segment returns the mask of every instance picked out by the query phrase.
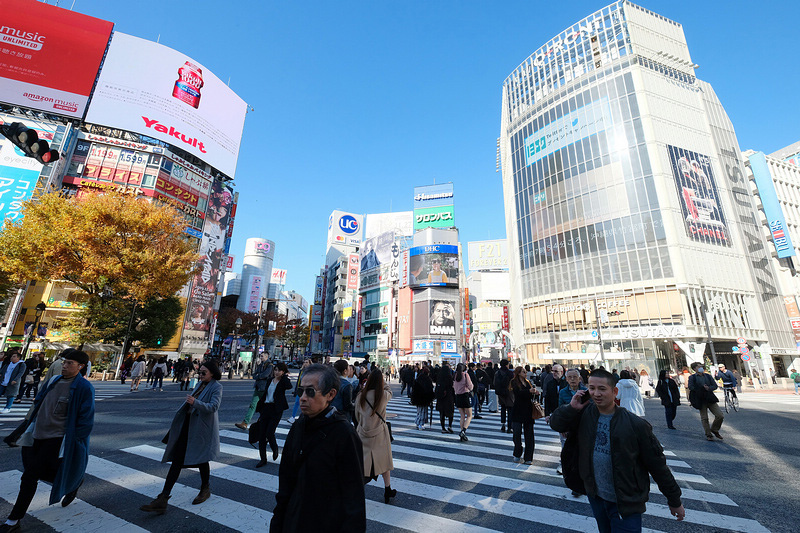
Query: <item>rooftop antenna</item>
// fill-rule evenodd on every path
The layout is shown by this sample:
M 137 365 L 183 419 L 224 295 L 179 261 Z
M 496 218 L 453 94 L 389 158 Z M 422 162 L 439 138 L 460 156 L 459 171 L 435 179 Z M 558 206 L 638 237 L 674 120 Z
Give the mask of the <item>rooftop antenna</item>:
M 157 43 L 160 43 L 160 34 L 158 34 L 157 41 Z

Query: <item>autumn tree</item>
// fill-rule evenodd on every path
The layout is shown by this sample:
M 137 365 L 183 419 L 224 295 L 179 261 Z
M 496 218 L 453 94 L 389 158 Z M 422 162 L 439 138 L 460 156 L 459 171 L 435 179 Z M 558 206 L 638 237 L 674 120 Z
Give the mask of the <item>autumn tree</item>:
M 242 318 L 242 325 L 237 333 L 244 339 L 254 339 L 258 329 L 257 325 L 258 321 L 258 317 L 257 313 L 251 313 L 243 312 L 235 308 L 230 307 L 221 309 L 218 315 L 217 322 L 217 330 L 222 338 L 226 338 L 227 336 L 236 334 L 235 322 L 237 318 Z
M 310 332 L 310 328 L 305 323 L 303 319 L 292 319 L 287 321 L 282 338 L 283 346 L 290 346 L 290 357 L 294 357 L 296 347 L 297 348 L 303 348 L 308 344 Z

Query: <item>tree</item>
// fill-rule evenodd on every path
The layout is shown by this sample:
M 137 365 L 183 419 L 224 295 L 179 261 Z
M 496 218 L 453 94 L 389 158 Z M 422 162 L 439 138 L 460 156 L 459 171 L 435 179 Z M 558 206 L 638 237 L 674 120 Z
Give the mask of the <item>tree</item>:
M 290 358 L 294 358 L 295 348 L 303 348 L 308 344 L 310 329 L 304 322 L 302 319 L 292 319 L 287 321 L 282 338 L 283 345 L 290 347 Z
M 254 339 L 258 329 L 257 325 L 258 317 L 257 313 L 248 313 L 240 311 L 235 308 L 224 308 L 220 310 L 217 320 L 217 329 L 223 339 L 236 333 L 235 323 L 237 318 L 242 318 L 242 325 L 238 333 L 243 338 L 250 339 Z
M 146 302 L 154 298 L 172 296 L 194 276 L 198 257 L 183 231 L 186 225 L 181 215 L 174 208 L 115 192 L 85 193 L 81 197 L 67 198 L 57 193 L 43 194 L 36 199 L 24 202 L 19 220 L 7 221 L 0 234 L 0 265 L 10 279 L 15 281 L 59 279 L 73 283 L 91 296 L 98 296 L 109 287 L 117 297 L 131 301 Z

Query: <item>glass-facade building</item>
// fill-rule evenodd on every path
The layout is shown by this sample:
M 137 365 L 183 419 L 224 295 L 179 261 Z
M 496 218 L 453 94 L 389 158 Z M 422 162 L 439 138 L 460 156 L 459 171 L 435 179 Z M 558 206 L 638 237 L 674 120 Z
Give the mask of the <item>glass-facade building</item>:
M 718 358 L 748 373 L 738 352 L 740 341 L 757 354 L 796 350 L 780 300 L 774 288 L 774 273 L 766 262 L 769 252 L 762 242 L 755 244 L 750 236 L 759 224 L 752 197 L 741 194 L 748 183 L 732 126 L 710 86 L 696 78 L 681 24 L 623 0 L 601 9 L 548 41 L 511 73 L 503 84 L 501 139 L 501 160 L 511 267 L 512 331 L 529 363 L 605 361 L 606 366 L 645 369 L 678 368 L 711 352 L 706 346 L 708 322 Z

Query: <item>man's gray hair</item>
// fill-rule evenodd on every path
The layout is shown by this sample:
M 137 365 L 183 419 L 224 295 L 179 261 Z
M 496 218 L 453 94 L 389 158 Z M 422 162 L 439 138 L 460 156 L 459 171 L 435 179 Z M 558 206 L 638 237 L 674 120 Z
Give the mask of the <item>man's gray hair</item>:
M 337 372 L 332 367 L 320 364 L 312 364 L 306 368 L 303 374 L 303 377 L 310 377 L 318 374 L 318 386 L 321 394 L 325 395 L 333 389 L 340 390 L 340 378 Z
M 579 375 L 580 377 L 580 371 L 576 368 L 569 368 L 565 373 L 565 377 L 571 373 L 573 373 L 573 372 Z

